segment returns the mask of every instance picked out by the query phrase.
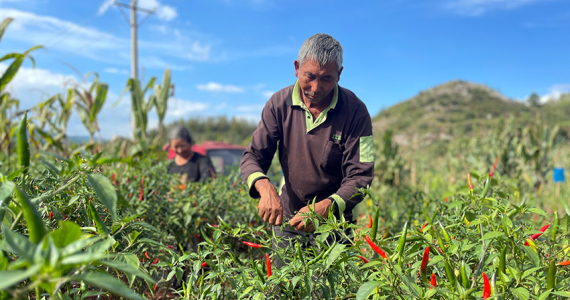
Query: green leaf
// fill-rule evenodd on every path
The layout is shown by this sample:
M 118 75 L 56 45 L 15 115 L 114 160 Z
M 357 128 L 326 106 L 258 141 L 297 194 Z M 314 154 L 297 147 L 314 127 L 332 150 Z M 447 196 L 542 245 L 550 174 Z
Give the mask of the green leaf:
M 90 237 L 92 238 L 82 239 L 74 242 L 66 246 L 66 247 L 62 249 L 61 254 L 63 257 L 69 255 L 74 254 L 79 251 L 81 251 L 85 248 L 97 242 L 102 239 L 99 237 Z
M 51 233 L 51 235 L 54 240 L 55 245 L 59 248 L 63 248 L 80 239 L 82 235 L 82 231 L 80 226 L 70 221 L 64 221 L 60 223 L 58 229 Z
M 504 235 L 504 233 L 502 232 L 498 232 L 492 231 L 494 232 L 488 232 L 483 236 L 482 240 L 487 240 L 499 237 Z
M 335 228 L 334 227 L 332 224 L 324 224 L 326 225 L 319 226 L 315 233 L 322 233 L 330 231 Z
M 532 263 L 535 267 L 539 267 L 540 261 L 538 254 L 529 246 L 522 246 L 523 249 Z
M 19 256 L 23 259 L 29 262 L 33 262 L 33 260 L 35 245 L 28 240 L 27 238 L 20 234 L 12 231 L 7 227 L 3 225 L 3 229 L 2 231 L 4 236 L 4 240 L 6 243 L 15 254 Z
M 552 290 L 553 289 L 549 289 L 549 290 L 543 293 L 539 296 L 537 300 L 545 300 L 550 294 Z
M 83 252 L 70 256 L 64 258 L 59 262 L 62 264 L 89 264 L 103 257 L 103 255 L 111 246 L 115 242 L 111 237 L 101 242 L 95 244 L 89 247 Z
M 26 279 L 31 276 L 35 275 L 39 271 L 42 266 L 41 264 L 36 264 L 26 270 L 16 270 L 4 271 L 0 272 L 0 291 L 8 288 Z
M 140 300 L 144 300 L 144 298 L 140 295 L 131 290 L 128 286 L 121 281 L 111 275 L 104 273 L 94 272 L 92 273 L 85 273 L 71 277 L 71 280 L 76 281 L 82 281 L 88 284 L 96 286 L 104 289 L 108 291 L 121 296 L 129 299 Z
M 570 298 L 570 292 L 562 291 L 556 291 L 551 293 L 553 294 L 564 297 L 569 298 Z
M 253 290 L 254 287 L 253 286 L 249 286 L 241 295 L 239 298 L 243 298 L 244 297 L 252 290 Z
M 113 185 L 109 179 L 104 176 L 100 174 L 89 174 L 87 178 L 90 184 L 100 200 L 106 207 L 109 211 L 113 219 L 117 219 L 117 194 L 115 189 Z
M 527 300 L 529 299 L 529 295 L 528 291 L 524 288 L 522 287 L 518 287 L 520 288 L 515 289 L 512 291 L 514 295 L 518 297 L 519 299 L 523 300 Z
M 5 31 L 8 26 L 13 20 L 13 18 L 7 18 L 3 20 L 1 24 L 0 22 L 0 39 L 1 39 Z
M 151 283 L 155 283 L 155 280 L 149 276 L 149 275 L 130 265 L 119 261 L 112 261 L 107 260 L 103 261 L 100 261 L 102 264 L 111 267 L 120 271 L 128 275 L 135 276 L 139 277 Z
M 542 209 L 536 208 L 531 208 L 527 210 L 529 211 L 527 212 L 530 212 L 544 216 L 548 215 L 546 213 L 546 211 L 545 213 Z
M 334 248 L 331 251 L 327 259 L 326 264 L 326 268 L 324 269 L 328 269 L 334 262 L 342 253 L 344 250 L 346 246 L 347 245 L 341 244 L 336 244 Z
M 378 286 L 382 285 L 382 282 L 378 281 L 370 281 L 365 283 L 359 288 L 359 289 L 356 295 L 356 300 L 366 300 L 375 290 Z
M 430 260 L 428 264 L 428 266 L 431 266 L 436 264 L 444 260 L 444 257 L 440 255 L 439 255 L 437 256 L 436 256 L 431 259 Z

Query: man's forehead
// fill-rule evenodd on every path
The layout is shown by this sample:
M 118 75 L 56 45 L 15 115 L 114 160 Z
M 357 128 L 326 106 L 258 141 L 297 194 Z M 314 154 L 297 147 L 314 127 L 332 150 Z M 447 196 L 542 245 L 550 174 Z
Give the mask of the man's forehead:
M 319 73 L 336 73 L 337 70 L 335 62 L 331 62 L 326 64 L 322 66 L 316 61 L 306 61 L 301 67 L 305 73 L 310 73 L 314 74 Z

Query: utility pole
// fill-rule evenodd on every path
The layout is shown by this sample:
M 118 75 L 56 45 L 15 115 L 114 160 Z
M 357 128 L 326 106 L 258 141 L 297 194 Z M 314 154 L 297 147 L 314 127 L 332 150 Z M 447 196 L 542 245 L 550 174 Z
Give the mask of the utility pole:
M 132 50 L 131 59 L 131 79 L 138 79 L 138 62 L 137 31 L 138 27 L 142 25 L 146 19 L 156 11 L 156 7 L 151 10 L 146 9 L 137 7 L 137 0 L 131 0 L 131 5 L 119 2 L 115 0 L 114 3 L 119 9 L 125 18 L 127 22 L 131 28 L 131 52 Z M 136 130 L 136 122 L 133 109 L 131 112 L 131 125 L 133 132 L 133 138 L 135 138 L 134 134 Z M 137 12 L 140 11 L 146 13 L 146 16 L 142 19 L 140 23 L 137 23 Z M 127 14 L 123 8 L 127 8 L 131 10 L 131 17 L 129 18 Z
M 137 30 L 147 18 L 151 15 L 155 13 L 156 8 L 150 10 L 138 7 L 137 6 L 137 0 L 131 0 L 131 4 L 127 4 L 115 1 L 114 4 L 119 7 L 121 12 L 130 26 L 131 28 L 131 52 L 132 50 L 131 59 L 131 78 L 138 79 L 138 63 Z M 140 11 L 146 13 L 146 16 L 142 19 L 140 23 L 137 23 L 137 12 Z M 131 10 L 131 17 L 129 18 L 123 8 L 127 8 Z

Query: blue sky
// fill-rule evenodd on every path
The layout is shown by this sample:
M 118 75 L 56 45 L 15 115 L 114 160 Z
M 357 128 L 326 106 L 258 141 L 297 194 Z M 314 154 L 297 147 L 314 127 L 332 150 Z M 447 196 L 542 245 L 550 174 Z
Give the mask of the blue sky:
M 420 0 L 347 1 L 209 0 L 196 1 L 180 0 L 139 0 L 139 6 L 157 10 L 139 29 L 139 75 L 161 77 L 165 68 L 171 68 L 175 92 L 167 116 L 167 121 L 190 117 L 219 115 L 236 116 L 257 122 L 264 104 L 272 93 L 295 82 L 293 62 L 303 41 L 314 33 L 329 33 L 340 41 L 344 49 L 344 70 L 339 84 L 351 90 L 365 102 L 372 117 L 382 109 L 409 98 L 426 89 L 451 80 L 461 79 L 487 85 L 514 99 L 522 100 L 534 91 L 545 97 L 570 90 L 570 0 Z M 28 61 L 10 86 L 10 91 L 22 101 L 21 108 L 31 107 L 47 97 L 83 80 L 82 76 L 92 71 L 97 72 L 102 80 L 110 85 L 111 92 L 100 117 L 103 136 L 130 135 L 129 100 L 126 96 L 117 106 L 112 105 L 125 86 L 130 73 L 130 30 L 120 10 L 109 0 L 56 1 L 52 0 L 0 0 L 0 18 L 15 18 L 0 44 L 0 53 L 21 52 L 35 45 L 44 45 L 45 49 L 32 53 L 37 63 L 35 70 Z M 81 135 L 85 132 L 75 114 L 69 126 L 69 135 Z M 156 119 L 152 112 L 150 125 L 155 127 Z

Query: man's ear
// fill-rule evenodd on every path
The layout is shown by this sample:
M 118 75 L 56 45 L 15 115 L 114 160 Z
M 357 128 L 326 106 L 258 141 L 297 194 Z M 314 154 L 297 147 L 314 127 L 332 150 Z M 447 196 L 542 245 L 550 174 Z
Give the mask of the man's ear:
M 298 79 L 299 76 L 300 64 L 299 60 L 295 60 L 294 62 L 295 68 L 295 75 Z
M 340 67 L 342 68 L 338 71 L 338 75 L 337 82 L 337 84 L 340 79 L 341 74 L 343 70 L 343 67 Z

